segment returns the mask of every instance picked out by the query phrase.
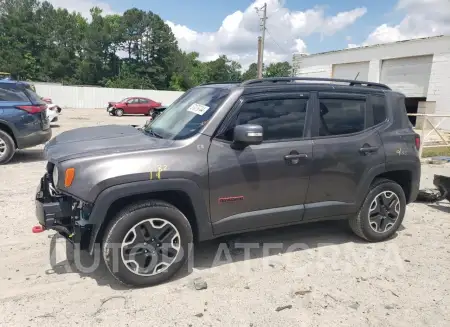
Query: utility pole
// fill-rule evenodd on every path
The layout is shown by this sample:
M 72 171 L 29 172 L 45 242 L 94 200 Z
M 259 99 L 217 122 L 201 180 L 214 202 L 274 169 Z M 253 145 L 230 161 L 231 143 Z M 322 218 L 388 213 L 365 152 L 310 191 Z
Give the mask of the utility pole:
M 262 38 L 260 35 L 258 38 L 258 42 L 257 51 L 258 49 L 257 56 L 257 78 L 260 79 L 262 78 Z
M 264 5 L 260 8 L 255 8 L 258 14 L 261 9 L 263 13 L 260 24 L 261 34 L 262 34 L 260 38 L 261 42 L 258 39 L 258 50 L 259 52 L 259 43 L 260 45 L 260 54 L 258 53 L 258 78 L 262 78 L 263 66 L 264 54 L 265 34 L 266 27 L 267 13 L 267 5 L 265 2 Z

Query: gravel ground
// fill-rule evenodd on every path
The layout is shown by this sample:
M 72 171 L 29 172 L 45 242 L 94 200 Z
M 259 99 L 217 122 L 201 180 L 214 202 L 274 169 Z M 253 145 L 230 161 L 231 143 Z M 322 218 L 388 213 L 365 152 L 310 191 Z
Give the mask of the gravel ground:
M 31 228 L 36 222 L 34 214 L 34 191 L 45 167 L 40 147 L 19 152 L 10 164 L 0 167 L 0 224 L 3 230 L 0 242 L 0 326 L 53 326 L 57 325 L 108 326 L 148 325 L 149 320 L 155 326 L 406 326 L 450 326 L 450 206 L 446 201 L 433 205 L 415 203 L 408 207 L 403 226 L 395 238 L 386 242 L 374 244 L 362 242 L 351 233 L 345 222 L 318 223 L 242 235 L 241 242 L 273 244 L 273 248 L 267 253 L 260 247 L 251 251 L 249 257 L 242 251 L 229 252 L 217 241 L 200 244 L 196 249 L 190 272 L 181 274 L 168 283 L 150 288 L 128 290 L 117 284 L 107 273 L 102 265 L 92 273 L 76 270 L 67 262 L 65 242 L 49 232 L 32 235 Z M 131 124 L 143 124 L 147 118 L 139 116 L 117 118 L 108 116 L 104 110 L 64 110 L 59 122 L 53 129 L 55 135 L 63 131 L 78 127 L 110 123 Z M 434 173 L 450 175 L 450 165 L 423 165 L 422 187 L 431 187 Z M 206 289 L 196 290 L 193 283 L 197 277 L 208 283 Z M 55 251 L 51 261 L 51 242 Z M 218 249 L 222 256 L 215 258 Z M 284 247 L 277 249 L 277 243 Z

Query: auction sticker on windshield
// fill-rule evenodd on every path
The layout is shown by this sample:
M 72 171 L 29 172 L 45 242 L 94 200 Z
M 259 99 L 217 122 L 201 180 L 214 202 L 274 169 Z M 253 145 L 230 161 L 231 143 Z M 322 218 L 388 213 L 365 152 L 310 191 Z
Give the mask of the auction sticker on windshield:
M 198 115 L 203 115 L 210 107 L 196 103 L 193 104 L 186 110 L 192 112 Z

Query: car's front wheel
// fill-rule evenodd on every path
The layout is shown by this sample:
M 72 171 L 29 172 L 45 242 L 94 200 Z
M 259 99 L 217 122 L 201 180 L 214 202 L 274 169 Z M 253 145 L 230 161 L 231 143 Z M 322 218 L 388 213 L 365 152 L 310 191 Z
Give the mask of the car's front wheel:
M 10 135 L 4 131 L 0 129 L 0 165 L 5 164 L 11 160 L 14 154 L 16 149 L 14 141 Z
M 123 109 L 116 109 L 114 112 L 115 115 L 120 117 L 123 116 L 124 112 Z
M 386 240 L 396 233 L 403 220 L 406 208 L 406 198 L 402 187 L 397 183 L 393 181 L 385 179 L 377 179 L 372 184 L 364 202 L 360 210 L 356 216 L 350 218 L 349 222 L 351 228 L 356 235 L 366 240 L 374 242 Z
M 189 221 L 182 212 L 170 204 L 162 201 L 154 200 L 133 204 L 125 208 L 110 222 L 104 235 L 102 249 L 104 261 L 109 270 L 115 278 L 124 284 L 131 286 L 150 286 L 166 281 L 182 268 L 188 259 L 193 239 L 193 235 Z

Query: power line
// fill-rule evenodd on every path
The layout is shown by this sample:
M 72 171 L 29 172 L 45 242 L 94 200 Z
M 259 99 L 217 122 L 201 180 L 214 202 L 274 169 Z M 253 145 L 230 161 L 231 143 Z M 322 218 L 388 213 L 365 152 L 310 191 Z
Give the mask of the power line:
M 286 53 L 288 53 L 288 51 L 286 51 L 283 47 L 282 48 L 276 40 L 271 34 L 269 30 L 266 27 L 266 30 L 268 34 L 274 42 L 280 49 L 281 50 Z

